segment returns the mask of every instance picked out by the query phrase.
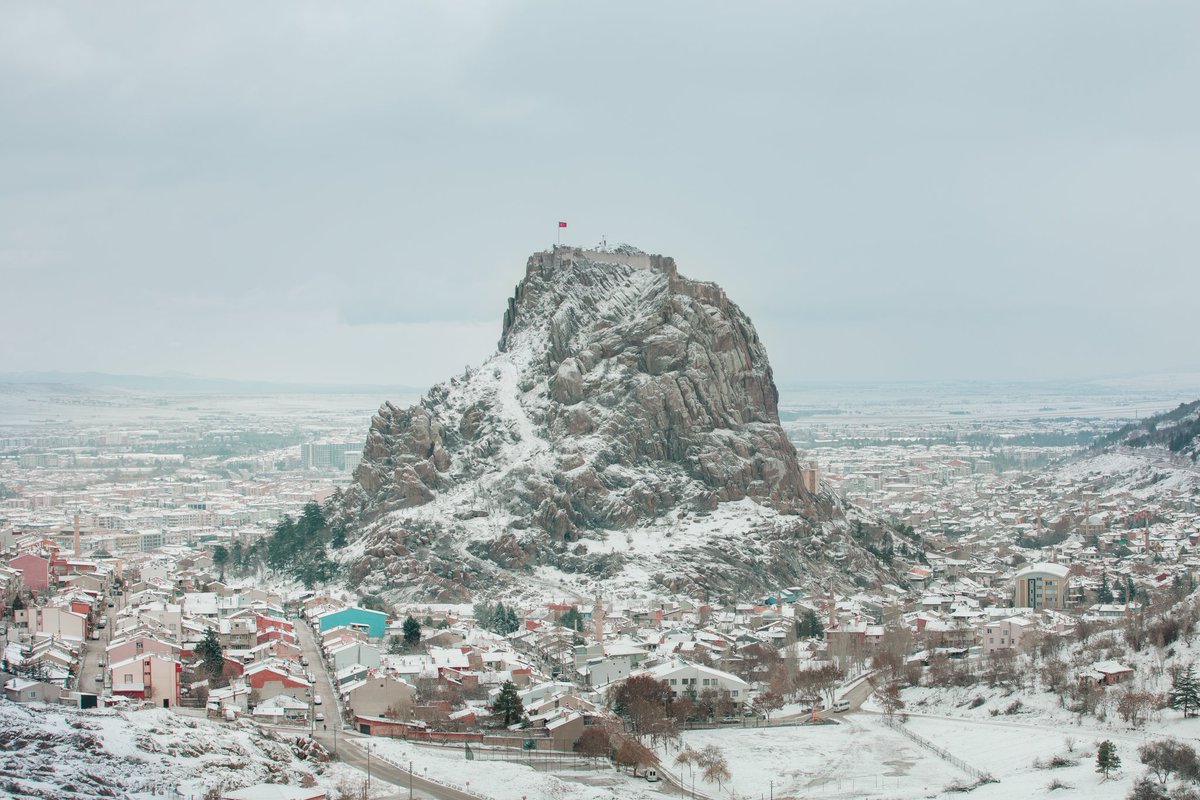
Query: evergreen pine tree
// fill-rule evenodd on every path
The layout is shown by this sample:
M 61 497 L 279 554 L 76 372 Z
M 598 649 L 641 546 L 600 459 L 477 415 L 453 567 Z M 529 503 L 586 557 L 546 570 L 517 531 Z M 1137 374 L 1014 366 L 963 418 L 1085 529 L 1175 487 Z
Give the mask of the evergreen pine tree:
M 493 615 L 493 609 L 485 603 L 476 603 L 473 608 L 474 615 L 476 623 L 482 628 L 487 630 L 491 630 L 494 624 Z
M 1110 772 L 1119 768 L 1121 764 L 1120 758 L 1116 751 L 1116 747 L 1111 741 L 1107 740 L 1100 744 L 1097 753 L 1097 764 L 1096 771 L 1102 773 L 1106 781 L 1109 776 Z
M 421 627 L 417 620 L 410 615 L 405 618 L 402 626 L 403 638 L 406 645 L 411 648 L 415 646 L 420 642 L 421 636 Z
M 217 678 L 221 676 L 224 666 L 223 649 L 216 637 L 215 628 L 209 627 L 206 631 L 203 639 L 196 647 L 196 654 L 200 657 L 202 666 L 211 678 Z
M 573 606 L 561 615 L 559 622 L 561 626 L 574 631 L 582 631 L 584 627 L 584 621 L 580 611 Z
M 1183 670 L 1175 673 L 1168 696 L 1168 703 L 1170 708 L 1183 711 L 1185 717 L 1200 715 L 1200 683 L 1198 683 L 1194 673 L 1194 666 L 1190 664 Z
M 212 555 L 213 565 L 218 568 L 220 574 L 219 579 L 224 582 L 225 571 L 225 567 L 229 559 L 229 552 L 227 548 L 222 545 L 217 545 L 214 549 Z
M 505 727 L 524 721 L 525 715 L 524 709 L 516 688 L 512 681 L 506 681 L 502 686 L 496 699 L 491 706 L 492 715 Z
M 504 629 L 507 622 L 507 611 L 502 602 L 498 600 L 492 612 L 492 625 L 491 629 L 495 632 L 502 634 L 506 632 Z
M 321 530 L 325 527 L 325 520 L 322 512 L 319 506 L 316 502 L 311 501 L 303 507 L 301 518 L 298 523 L 298 527 L 302 532 L 304 536 L 311 536 Z
M 1111 604 L 1113 601 L 1113 594 L 1110 588 L 1106 571 L 1102 576 L 1102 581 L 1098 595 L 1099 602 L 1103 604 Z

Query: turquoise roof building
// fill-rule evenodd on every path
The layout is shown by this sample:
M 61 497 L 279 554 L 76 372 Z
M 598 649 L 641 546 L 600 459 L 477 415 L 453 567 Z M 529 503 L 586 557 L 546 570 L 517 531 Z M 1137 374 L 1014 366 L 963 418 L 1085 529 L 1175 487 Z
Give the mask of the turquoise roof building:
M 319 618 L 319 627 L 322 632 L 335 628 L 345 626 L 357 627 L 365 630 L 370 638 L 382 638 L 385 633 L 387 621 L 387 615 L 382 612 L 356 607 L 350 607 L 328 613 Z

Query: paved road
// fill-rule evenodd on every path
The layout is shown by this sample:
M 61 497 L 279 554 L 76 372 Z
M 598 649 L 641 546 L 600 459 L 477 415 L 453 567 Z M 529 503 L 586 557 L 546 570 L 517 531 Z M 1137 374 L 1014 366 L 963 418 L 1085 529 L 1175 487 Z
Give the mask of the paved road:
M 118 601 L 110 595 L 100 598 L 100 614 L 108 616 L 108 622 L 105 628 L 100 630 L 101 638 L 97 640 L 86 639 L 81 648 L 81 662 L 76 689 L 83 692 L 103 693 L 104 682 L 96 680 L 96 675 L 102 671 L 100 661 L 105 658 L 106 649 L 112 638 L 114 616 L 119 609 Z M 110 602 L 115 604 L 111 609 L 106 606 Z
M 314 692 L 322 696 L 323 704 L 316 709 L 323 710 L 326 717 L 325 722 L 316 724 L 313 737 L 345 763 L 367 772 L 367 754 L 364 748 L 370 744 L 370 738 L 356 733 L 342 725 L 338 697 L 335 692 L 322 655 L 317 646 L 315 634 L 304 618 L 294 621 L 303 654 L 309 662 L 308 670 L 315 674 Z M 411 777 L 412 798 L 431 798 L 435 800 L 477 800 L 476 796 L 428 781 L 417 774 Z M 410 773 L 372 756 L 370 760 L 370 774 L 373 782 L 381 780 L 398 787 L 397 797 L 409 797 Z
M 323 702 L 321 706 L 314 706 L 315 711 L 323 713 L 326 718 L 324 722 L 316 725 L 318 732 L 326 727 L 331 730 L 336 726 L 341 726 L 340 707 L 339 700 L 328 672 L 321 652 L 317 645 L 315 635 L 304 618 L 295 619 L 295 625 L 302 653 L 308 662 L 307 670 L 314 674 L 313 693 L 321 696 Z
M 860 682 L 843 695 L 843 699 L 850 701 L 850 706 L 852 710 L 858 710 L 866 699 L 868 699 L 877 686 L 873 680 L 876 676 L 875 673 L 870 673 Z

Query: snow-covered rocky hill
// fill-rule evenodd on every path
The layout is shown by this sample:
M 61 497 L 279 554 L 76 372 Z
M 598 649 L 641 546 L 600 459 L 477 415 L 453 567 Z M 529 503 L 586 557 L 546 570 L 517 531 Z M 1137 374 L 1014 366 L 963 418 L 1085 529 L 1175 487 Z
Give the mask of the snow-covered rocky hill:
M 106 797 L 168 796 L 168 789 L 177 789 L 182 796 L 202 796 L 210 789 L 232 789 L 259 783 L 287 783 L 323 786 L 331 791 L 340 784 L 360 778 L 355 769 L 329 762 L 323 747 L 306 739 L 307 746 L 269 734 L 251 723 L 224 724 L 184 717 L 166 710 L 120 711 L 80 711 L 60 706 L 24 705 L 0 701 L 0 796 L 60 800 Z
M 764 347 L 748 318 L 718 286 L 681 277 L 673 260 L 624 247 L 604 252 L 559 248 L 533 255 L 506 311 L 498 351 L 481 366 L 432 389 L 417 406 L 402 409 L 386 403 L 374 418 L 354 484 L 341 500 L 342 518 L 358 537 L 348 552 L 352 581 L 385 593 L 460 598 L 512 571 L 539 567 L 588 578 L 730 597 L 785 585 L 829 580 L 866 585 L 893 580 L 895 576 L 848 534 L 847 511 L 801 462 L 778 422 L 778 395 Z M 881 548 L 891 551 L 891 533 L 872 520 L 864 521 Z
M 1182 403 L 1176 408 L 1123 427 L 1106 439 L 1109 444 L 1119 444 L 1129 448 L 1153 448 L 1162 449 L 1182 459 L 1187 459 L 1194 463 L 1200 458 L 1200 400 L 1189 403 Z

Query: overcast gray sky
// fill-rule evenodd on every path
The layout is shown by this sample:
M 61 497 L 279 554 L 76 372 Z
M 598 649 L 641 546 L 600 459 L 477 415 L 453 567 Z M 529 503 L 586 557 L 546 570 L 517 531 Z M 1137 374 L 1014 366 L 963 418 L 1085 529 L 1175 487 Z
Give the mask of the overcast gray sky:
M 721 283 L 758 325 L 781 385 L 830 380 L 1035 379 L 1148 371 L 1195 364 L 1200 222 L 1200 7 L 1193 3 L 857 3 L 781 3 L 1 3 L 0 17 L 0 370 L 81 370 L 283 380 L 425 384 L 445 378 L 493 351 L 505 303 L 529 253 L 552 243 L 559 218 L 570 223 L 564 242 L 591 245 L 603 236 L 676 257 L 683 274 Z

